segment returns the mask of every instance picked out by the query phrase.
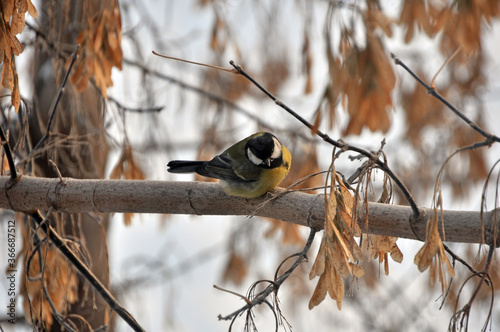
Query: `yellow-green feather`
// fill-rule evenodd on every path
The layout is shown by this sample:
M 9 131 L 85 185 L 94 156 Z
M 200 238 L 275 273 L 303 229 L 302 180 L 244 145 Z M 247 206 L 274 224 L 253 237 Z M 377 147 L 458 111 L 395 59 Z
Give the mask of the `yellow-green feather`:
M 283 162 L 283 166 L 271 169 L 266 169 L 255 166 L 255 169 L 252 170 L 253 175 L 255 175 L 254 171 L 258 171 L 257 180 L 250 182 L 239 182 L 221 181 L 221 184 L 225 192 L 230 195 L 248 198 L 253 198 L 261 196 L 275 188 L 287 175 L 289 171 L 291 163 L 291 155 L 288 149 L 284 146 L 282 146 Z M 239 175 L 243 177 L 250 177 L 250 172 L 243 172 L 243 175 L 240 171 Z M 236 156 L 231 153 L 236 153 L 236 151 L 227 151 L 237 147 L 234 146 L 226 151 L 233 156 Z M 245 153 L 244 148 L 246 142 L 244 142 L 242 151 Z M 250 138 L 254 136 L 253 134 Z

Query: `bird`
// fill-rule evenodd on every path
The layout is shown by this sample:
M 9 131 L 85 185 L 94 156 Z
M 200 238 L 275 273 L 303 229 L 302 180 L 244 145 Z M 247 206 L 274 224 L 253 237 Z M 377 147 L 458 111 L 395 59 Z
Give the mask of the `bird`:
M 268 132 L 258 132 L 236 143 L 209 161 L 196 161 L 174 160 L 167 163 L 169 173 L 196 173 L 203 176 L 218 179 L 221 186 L 228 195 L 247 198 L 254 198 L 262 196 L 276 187 L 288 174 L 291 164 L 291 155 L 288 149 L 272 134 Z

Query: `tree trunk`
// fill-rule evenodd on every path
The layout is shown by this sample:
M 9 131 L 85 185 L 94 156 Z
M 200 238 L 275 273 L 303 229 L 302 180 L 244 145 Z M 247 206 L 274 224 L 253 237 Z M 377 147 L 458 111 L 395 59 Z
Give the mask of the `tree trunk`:
M 81 94 L 68 82 L 57 107 L 50 131 L 52 134 L 41 148 L 46 149 L 41 156 L 35 157 L 34 162 L 28 169 L 35 176 L 57 177 L 59 171 L 61 175 L 80 179 L 103 178 L 107 159 L 108 147 L 105 138 L 103 126 L 104 119 L 102 98 L 96 88 L 90 84 Z M 46 128 L 55 98 L 68 67 L 61 55 L 73 51 L 76 47 L 75 40 L 90 18 L 108 1 L 41 1 L 41 30 L 54 47 L 47 46 L 45 42 L 38 43 L 35 54 L 34 69 L 34 107 L 29 116 L 30 139 L 32 146 L 36 145 L 46 132 Z M 66 318 L 69 314 L 81 315 L 94 329 L 109 324 L 109 311 L 106 304 L 64 260 L 54 247 L 48 246 L 41 251 L 54 259 L 44 261 L 44 281 L 50 297 L 59 314 Z M 106 242 L 106 233 L 108 222 L 108 216 L 103 214 L 73 214 L 55 213 L 51 215 L 50 222 L 62 234 L 76 243 L 74 247 L 80 253 L 91 269 L 104 285 L 109 286 L 109 269 Z M 42 292 L 42 284 L 38 281 L 28 282 L 26 289 L 30 295 L 33 309 L 32 314 L 34 327 L 44 323 L 44 329 L 50 325 L 50 331 L 61 331 L 60 321 L 49 316 L 52 310 L 45 299 L 47 295 Z M 45 312 L 41 318 L 37 315 L 40 310 L 35 304 L 42 305 Z M 76 319 L 72 319 L 77 329 L 81 329 L 83 325 Z M 26 316 L 30 313 L 25 300 Z M 68 138 L 65 143 L 61 142 L 61 138 Z M 57 165 L 57 171 L 49 159 Z M 30 269 L 29 275 L 35 275 Z

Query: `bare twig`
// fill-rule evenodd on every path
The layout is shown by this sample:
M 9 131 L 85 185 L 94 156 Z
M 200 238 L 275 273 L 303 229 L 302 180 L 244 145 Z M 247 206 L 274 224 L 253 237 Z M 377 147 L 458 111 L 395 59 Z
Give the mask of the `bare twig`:
M 41 215 L 39 211 L 37 211 L 30 214 L 33 219 L 45 233 L 59 250 L 91 285 L 102 297 L 110 307 L 114 311 L 135 331 L 145 331 L 137 322 L 131 314 L 123 307 L 121 305 L 106 288 L 71 249 L 67 246 L 65 242 L 59 235 L 50 225 L 49 223 L 45 222 L 45 218 Z
M 500 224 L 495 224 L 490 228 L 485 228 L 484 221 L 484 211 L 487 210 L 487 201 L 486 196 L 489 183 L 494 171 L 499 164 L 500 166 L 500 159 L 494 163 L 489 172 L 487 176 L 482 190 L 481 205 L 480 213 L 482 240 L 483 244 L 485 242 L 491 244 L 495 247 L 497 247 L 499 243 L 498 227 L 500 227 Z M 500 179 L 500 172 L 498 172 L 496 182 L 494 203 L 495 201 L 495 211 L 497 211 L 499 199 Z M 495 213 L 494 217 L 495 219 L 497 215 Z
M 165 108 L 163 106 L 143 108 L 134 108 L 126 106 L 121 103 L 114 98 L 108 95 L 107 98 L 110 101 L 116 104 L 119 108 L 129 112 L 142 113 L 156 113 L 161 111 Z M 36 33 L 55 53 L 57 55 L 64 59 L 68 59 L 68 55 L 65 53 L 61 53 L 60 49 L 40 30 L 28 23 L 26 23 L 27 27 Z M 69 68 L 66 74 L 65 81 L 68 75 L 75 60 L 74 56 L 75 57 L 78 51 L 79 45 L 72 55 L 72 60 Z M 91 82 L 95 87 L 95 79 L 91 78 Z M 51 122 L 53 117 L 53 110 L 50 114 L 51 114 L 51 120 L 48 121 Z M 42 140 L 45 140 L 49 137 L 42 137 Z M 97 90 L 102 96 L 101 92 L 99 88 Z M 37 146 L 44 142 L 38 142 Z M 59 94 L 56 99 L 58 103 L 57 98 L 60 98 Z M 59 92 L 63 91 L 60 88 Z M 65 82 L 64 80 L 63 85 L 64 87 Z M 49 128 L 50 124 L 46 126 Z M 54 111 L 55 107 L 52 107 Z
M 463 259 L 452 251 L 447 245 L 443 244 L 443 246 L 445 250 L 452 258 L 454 260 L 459 262 L 463 265 L 472 273 L 476 275 L 480 273 L 475 269 Z M 489 282 L 490 281 L 486 279 L 484 280 L 488 286 L 490 286 Z
M 158 78 L 172 83 L 182 88 L 182 89 L 196 93 L 205 98 L 214 102 L 218 104 L 225 105 L 234 110 L 244 115 L 250 119 L 254 121 L 265 128 L 273 129 L 273 126 L 264 122 L 257 116 L 233 102 L 230 101 L 224 98 L 182 81 L 178 79 L 151 69 L 142 64 L 135 61 L 124 58 L 122 63 L 141 69 L 144 74 L 150 75 Z
M 452 55 L 448 57 L 446 61 L 445 61 L 436 73 L 433 78 L 430 85 L 434 90 L 435 88 L 435 81 L 437 78 L 437 77 L 441 72 L 449 63 L 461 50 L 461 46 L 459 46 Z
M 43 292 L 46 300 L 47 300 L 52 311 L 52 314 L 54 317 L 64 329 L 69 331 L 74 332 L 78 331 L 78 329 L 74 323 L 68 319 L 62 316 L 57 310 L 51 298 L 46 285 L 45 280 L 43 280 L 42 283 Z M 86 320 L 82 319 L 83 321 L 87 323 L 87 328 L 91 328 L 88 330 L 92 330 L 92 329 L 90 325 Z
M 124 105 L 120 102 L 114 98 L 108 95 L 107 99 L 113 103 L 120 109 L 124 110 L 125 111 L 136 113 L 157 113 L 161 112 L 164 108 L 164 106 L 160 106 L 143 108 L 134 108 L 127 106 Z M 99 89 L 96 90 L 99 91 Z
M 17 179 L 17 173 L 11 150 L 2 126 L 0 126 L 0 132 L 1 144 L 3 147 L 6 155 L 10 170 L 10 177 L 12 181 L 16 181 Z
M 440 101 L 465 122 L 473 129 L 481 135 L 486 138 L 489 146 L 494 142 L 500 142 L 500 137 L 487 132 L 480 127 L 475 123 L 467 117 L 455 107 L 447 100 L 443 97 L 432 87 L 428 85 L 414 72 L 403 62 L 394 54 L 390 53 L 396 65 L 398 65 L 402 67 L 424 87 L 427 91 L 427 93 L 431 95 Z
M 64 180 L 58 166 L 57 165 L 52 159 L 50 159 L 48 160 L 51 165 L 52 165 L 58 176 L 61 183 L 64 183 Z
M 314 239 L 316 233 L 315 229 L 311 228 L 309 236 L 307 241 L 302 251 L 298 255 L 298 257 L 290 268 L 273 281 L 271 282 L 269 286 L 259 293 L 252 299 L 250 299 L 251 303 L 247 303 L 246 305 L 230 314 L 225 316 L 220 315 L 218 316 L 219 320 L 232 320 L 239 315 L 245 311 L 249 311 L 254 307 L 261 304 L 266 302 L 267 297 L 273 292 L 277 295 L 278 290 L 283 283 L 303 261 L 307 256 L 307 254 Z
M 33 149 L 30 154 L 31 154 L 35 151 L 49 138 L 50 134 L 51 127 L 55 116 L 56 110 L 67 82 L 69 75 L 76 60 L 78 55 L 79 45 L 78 44 L 71 57 L 71 61 L 60 87 L 51 107 L 49 114 L 49 119 L 47 123 L 45 134 L 43 136 Z
M 201 63 L 187 60 L 175 57 L 173 57 L 161 54 L 155 51 L 152 51 L 153 54 L 157 56 L 172 60 L 183 62 L 196 65 L 210 68 L 228 72 L 237 74 L 238 72 L 237 71 L 218 66 Z

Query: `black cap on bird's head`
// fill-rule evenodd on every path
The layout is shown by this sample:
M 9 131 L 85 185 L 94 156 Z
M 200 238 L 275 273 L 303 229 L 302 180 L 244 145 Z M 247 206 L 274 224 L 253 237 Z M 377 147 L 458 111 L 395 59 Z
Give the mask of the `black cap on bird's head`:
M 256 165 L 260 167 L 268 168 L 272 168 L 279 167 L 282 163 L 282 145 L 275 136 L 271 134 L 266 132 L 256 136 L 248 140 L 245 147 L 247 158 L 251 161 Z

